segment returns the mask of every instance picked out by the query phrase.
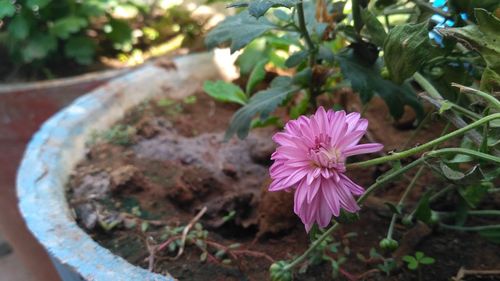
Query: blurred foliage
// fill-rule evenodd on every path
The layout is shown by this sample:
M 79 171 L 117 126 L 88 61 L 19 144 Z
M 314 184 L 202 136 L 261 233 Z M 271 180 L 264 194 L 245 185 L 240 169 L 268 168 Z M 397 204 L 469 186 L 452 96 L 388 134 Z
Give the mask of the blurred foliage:
M 88 65 L 94 63 L 99 56 L 128 58 L 132 54 L 146 50 L 150 47 L 161 43 L 182 33 L 185 41 L 194 39 L 201 34 L 201 24 L 191 18 L 190 12 L 179 6 L 171 6 L 166 10 L 150 5 L 148 1 L 132 0 L 0 0 L 0 52 L 8 53 L 7 63 L 15 68 L 24 67 L 49 71 L 51 66 L 59 66 L 67 64 L 77 66 L 73 62 L 80 65 Z

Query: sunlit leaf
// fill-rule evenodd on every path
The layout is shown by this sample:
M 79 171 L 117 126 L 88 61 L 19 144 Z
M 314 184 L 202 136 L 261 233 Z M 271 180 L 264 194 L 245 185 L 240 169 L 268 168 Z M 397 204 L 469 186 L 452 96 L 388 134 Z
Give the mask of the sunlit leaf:
M 247 102 L 247 97 L 240 87 L 232 83 L 223 81 L 221 79 L 217 81 L 205 81 L 203 88 L 206 93 L 215 99 L 222 102 L 231 102 L 238 103 L 244 106 Z

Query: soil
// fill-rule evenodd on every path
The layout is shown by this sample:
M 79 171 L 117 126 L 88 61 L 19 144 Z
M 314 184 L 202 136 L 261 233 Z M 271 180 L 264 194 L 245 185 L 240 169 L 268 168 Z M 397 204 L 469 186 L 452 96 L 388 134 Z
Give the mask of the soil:
M 268 280 L 268 269 L 272 261 L 290 259 L 306 250 L 310 241 L 303 226 L 293 213 L 293 194 L 284 192 L 267 193 L 269 158 L 275 147 L 269 139 L 276 128 L 254 129 L 246 140 L 224 140 L 224 131 L 237 106 L 215 102 L 201 92 L 194 97 L 181 101 L 159 98 L 146 102 L 130 111 L 121 122 L 107 132 L 99 132 L 89 144 L 86 157 L 76 168 L 68 185 L 68 196 L 79 224 L 100 244 L 131 263 L 162 274 L 170 274 L 179 280 Z M 338 243 L 336 251 L 329 251 L 328 255 L 335 259 L 346 257 L 337 280 L 418 280 L 418 273 L 407 269 L 401 258 L 418 250 L 436 259 L 436 263 L 423 267 L 420 280 L 450 280 L 460 269 L 487 270 L 500 269 L 500 246 L 487 241 L 474 233 L 462 233 L 429 227 L 419 222 L 408 227 L 396 223 L 395 236 L 401 243 L 396 253 L 383 252 L 378 245 L 380 240 L 385 237 L 391 214 L 383 202 L 389 201 L 396 202 L 411 178 L 411 173 L 396 182 L 388 184 L 367 201 L 361 212 L 359 220 L 344 224 L 332 237 Z M 408 129 L 413 117 L 410 111 L 404 122 L 393 123 L 382 101 L 375 99 L 365 113 L 370 122 L 370 132 L 366 141 L 384 142 L 385 152 L 402 149 L 414 131 Z M 327 261 L 306 265 L 294 274 L 294 280 L 332 280 L 332 268 Z M 349 171 L 347 175 L 363 186 L 368 186 L 382 173 L 388 170 L 389 166 L 382 165 L 368 169 Z M 414 206 L 423 191 L 443 185 L 442 180 L 428 171 L 421 178 L 410 198 L 409 206 Z M 439 135 L 443 125 L 438 120 L 425 128 L 405 146 L 410 147 Z M 370 257 L 371 248 L 388 258 L 392 257 L 398 262 L 390 277 L 376 268 L 382 261 L 376 257 Z M 359 110 L 359 102 L 350 91 L 337 95 L 347 103 L 347 110 Z M 500 276 L 466 275 L 462 280 L 500 280 Z M 182 232 L 188 224 L 190 231 L 182 247 Z M 498 206 L 500 199 L 491 197 L 486 203 Z M 367 156 L 351 160 L 365 160 Z M 200 214 L 199 220 L 193 221 Z

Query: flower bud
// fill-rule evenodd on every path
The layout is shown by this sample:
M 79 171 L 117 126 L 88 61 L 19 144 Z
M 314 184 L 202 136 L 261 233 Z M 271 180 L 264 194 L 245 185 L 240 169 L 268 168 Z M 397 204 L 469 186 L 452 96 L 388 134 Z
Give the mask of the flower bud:
M 393 251 L 393 250 L 397 249 L 399 245 L 397 241 L 391 238 L 384 238 L 384 239 L 380 241 L 379 245 L 382 249 L 387 250 Z
M 286 261 L 279 261 L 272 264 L 269 270 L 270 270 L 270 276 L 272 281 L 291 281 L 292 279 L 292 272 L 287 268 L 287 264 L 288 265 Z

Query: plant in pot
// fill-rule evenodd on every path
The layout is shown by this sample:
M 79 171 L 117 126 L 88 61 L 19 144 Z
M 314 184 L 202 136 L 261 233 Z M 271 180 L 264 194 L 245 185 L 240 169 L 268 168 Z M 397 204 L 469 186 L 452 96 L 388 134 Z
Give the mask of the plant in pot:
M 420 279 L 437 280 L 459 269 L 466 259 L 468 269 L 480 266 L 472 257 L 481 254 L 489 267 L 495 267 L 498 236 L 498 194 L 494 184 L 498 181 L 498 123 L 500 104 L 494 95 L 498 88 L 495 58 L 497 42 L 484 42 L 480 34 L 496 35 L 500 21 L 494 14 L 498 6 L 466 7 L 451 3 L 447 10 L 423 1 L 350 1 L 351 8 L 338 1 L 240 1 L 232 5 L 242 10 L 220 23 L 205 39 L 209 47 L 229 43 L 233 52 L 244 48 L 237 61 L 241 71 L 249 75 L 232 83 L 221 81 L 205 81 L 203 88 L 217 103 L 200 93 L 179 99 L 158 96 L 132 109 L 113 127 L 95 132 L 89 140 L 85 157 L 72 171 L 67 194 L 79 224 L 101 245 L 132 263 L 153 272 L 167 274 L 183 280 L 326 280 L 340 276 L 348 281 L 382 277 L 391 280 L 411 280 L 417 274 L 403 265 L 413 253 L 424 252 L 434 259 L 429 272 L 418 271 Z M 426 20 L 437 12 L 446 20 L 455 19 L 456 28 L 433 28 Z M 463 254 L 463 246 L 480 251 Z M 440 40 L 429 39 L 429 31 Z M 152 89 L 145 85 L 141 92 Z

